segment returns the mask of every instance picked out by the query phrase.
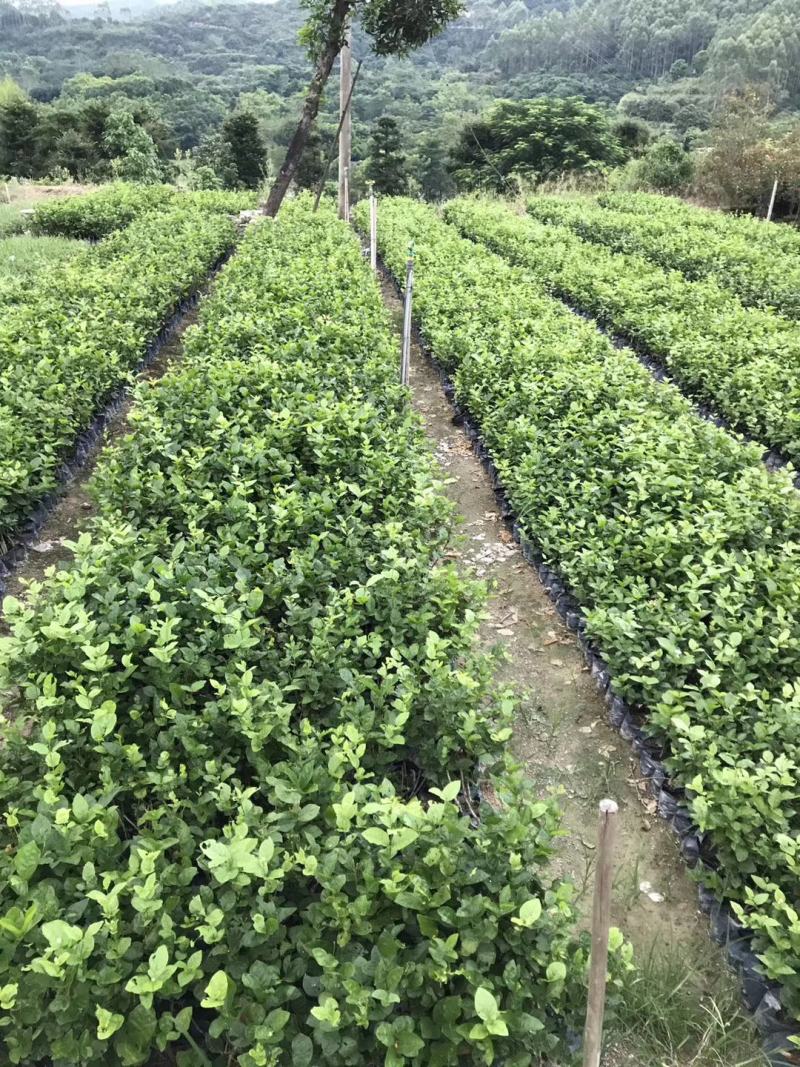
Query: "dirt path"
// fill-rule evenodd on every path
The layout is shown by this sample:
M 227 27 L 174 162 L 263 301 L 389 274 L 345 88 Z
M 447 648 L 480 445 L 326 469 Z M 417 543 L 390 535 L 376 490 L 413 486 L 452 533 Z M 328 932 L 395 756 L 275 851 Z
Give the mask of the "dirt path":
M 453 411 L 442 390 L 440 378 L 417 345 L 413 346 L 410 384 L 414 403 L 448 481 L 447 490 L 463 519 L 463 541 L 458 552 L 465 568 L 490 583 L 489 617 L 480 634 L 486 647 L 501 647 L 506 656 L 498 677 L 522 694 L 513 745 L 537 791 L 560 790 L 566 835 L 556 857 L 556 870 L 576 883 L 579 906 L 585 919 L 590 911 L 598 803 L 605 795 L 616 800 L 620 807 L 612 920 L 632 940 L 639 959 L 655 954 L 680 959 L 683 971 L 689 971 L 695 997 L 736 1005 L 738 995 L 720 951 L 709 938 L 707 920 L 698 908 L 696 890 L 681 859 L 676 837 L 655 814 L 655 804 L 647 797 L 629 746 L 607 723 L 605 706 L 573 635 L 563 625 L 534 569 L 525 561 L 501 517 L 492 487 L 463 430 L 452 423 Z M 726 1062 L 716 1058 L 654 1058 L 651 1050 L 641 1053 L 627 1041 L 604 1063 L 634 1067 L 678 1067 Z M 758 1046 L 748 1035 L 736 1044 L 736 1064 L 760 1063 Z M 382 292 L 399 330 L 403 310 L 393 284 L 385 280 Z M 734 1006 L 733 1027 L 746 1030 Z

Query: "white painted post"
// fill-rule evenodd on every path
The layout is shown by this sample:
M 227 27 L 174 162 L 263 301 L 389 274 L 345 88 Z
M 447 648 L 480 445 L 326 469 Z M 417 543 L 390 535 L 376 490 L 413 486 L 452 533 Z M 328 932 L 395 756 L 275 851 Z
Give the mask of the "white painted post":
M 583 1067 L 600 1067 L 605 1004 L 612 877 L 613 869 L 613 852 L 618 806 L 614 800 L 604 799 L 599 804 L 599 823 L 597 865 L 593 904 L 591 954 L 586 1021 L 584 1033 L 584 1054 Z
M 370 263 L 373 271 L 377 271 L 377 200 L 375 196 L 374 188 L 371 184 L 370 191 Z
M 410 372 L 411 336 L 414 266 L 413 249 L 410 249 L 407 261 L 404 312 L 402 346 L 400 379 L 401 385 L 409 385 Z
M 767 223 L 771 220 L 773 214 L 776 197 L 778 186 L 778 178 L 776 177 L 774 181 L 770 202 L 766 219 Z

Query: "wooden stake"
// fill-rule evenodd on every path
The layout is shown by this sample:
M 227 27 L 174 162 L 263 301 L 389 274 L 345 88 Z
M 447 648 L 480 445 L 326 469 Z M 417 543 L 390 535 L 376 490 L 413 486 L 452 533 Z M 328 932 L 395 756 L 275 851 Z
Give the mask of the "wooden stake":
M 352 61 L 351 30 L 349 24 L 346 31 L 345 41 L 340 54 L 340 123 L 341 127 L 339 139 L 339 180 L 338 209 L 339 217 L 347 221 L 349 217 L 349 205 L 348 174 L 351 163 L 352 137 L 352 125 L 350 103 L 353 84 Z
M 376 199 L 373 185 L 370 188 L 370 263 L 373 271 L 377 271 L 377 199 Z
M 407 261 L 404 312 L 401 361 L 400 379 L 401 385 L 408 385 L 410 374 L 411 332 L 414 270 L 414 262 L 413 251 L 410 251 Z
M 599 820 L 597 865 L 593 904 L 591 954 L 586 1021 L 584 1033 L 584 1054 L 583 1067 L 600 1067 L 605 1003 L 613 862 L 613 853 L 618 805 L 614 800 L 604 799 L 599 804 Z
M 342 128 L 346 115 L 349 111 L 353 92 L 357 82 L 362 64 L 362 60 L 359 60 L 352 83 L 350 97 L 348 101 L 347 110 L 340 118 L 335 137 L 327 157 L 321 178 L 318 184 L 313 211 L 317 211 L 325 185 L 327 181 L 333 156 L 337 148 Z
M 776 178 L 774 182 L 766 220 L 768 223 L 771 219 L 773 214 L 776 197 L 778 186 L 778 179 Z

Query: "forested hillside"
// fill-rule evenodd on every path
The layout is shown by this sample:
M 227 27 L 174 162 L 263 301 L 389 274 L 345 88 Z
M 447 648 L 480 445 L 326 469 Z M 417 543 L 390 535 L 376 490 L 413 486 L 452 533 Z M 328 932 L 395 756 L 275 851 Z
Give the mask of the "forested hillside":
M 447 123 L 449 114 L 475 110 L 491 96 L 527 96 L 542 92 L 580 95 L 615 103 L 625 96 L 624 108 L 651 121 L 675 123 L 679 129 L 703 125 L 724 92 L 750 84 L 763 84 L 780 108 L 800 107 L 800 25 L 796 0 L 471 0 L 466 16 L 406 62 L 371 61 L 364 70 L 356 116 L 369 122 L 390 103 L 415 127 Z M 285 99 L 303 86 L 308 72 L 307 59 L 296 39 L 302 16 L 297 0 L 279 0 L 274 4 L 172 4 L 137 19 L 123 6 L 119 17 L 75 18 L 56 6 L 0 4 L 0 72 L 10 75 L 37 100 L 51 101 L 62 92 L 66 100 L 118 94 L 150 102 L 164 117 L 176 144 L 189 148 L 244 93 L 274 93 Z M 113 79 L 99 83 L 73 77 L 84 72 Z
M 467 0 L 466 13 L 440 36 L 406 58 L 376 58 L 357 30 L 354 53 L 365 61 L 354 103 L 354 158 L 365 160 L 378 121 L 389 117 L 398 124 L 404 153 L 427 194 L 449 195 L 448 156 L 465 125 L 501 98 L 580 97 L 647 126 L 646 137 L 667 135 L 690 149 L 705 146 L 731 92 L 755 89 L 760 102 L 750 112 L 761 138 L 778 137 L 800 105 L 800 26 L 796 0 Z M 270 171 L 274 173 L 294 129 L 311 66 L 297 35 L 304 15 L 299 0 L 277 0 L 273 3 L 197 3 L 185 0 L 138 14 L 136 8 L 98 3 L 91 18 L 43 0 L 0 0 L 0 106 L 5 75 L 31 99 L 18 112 L 4 141 L 18 146 L 0 161 L 0 170 L 34 177 L 67 173 L 81 180 L 105 180 L 110 173 L 101 143 L 110 112 L 126 111 L 152 140 L 162 165 L 201 145 L 197 161 L 222 176 L 227 165 L 218 137 L 227 115 L 246 112 L 257 121 Z M 330 90 L 306 156 L 306 183 L 316 180 L 325 148 L 335 128 L 338 93 Z M 727 195 L 728 202 L 744 205 L 758 201 L 772 180 L 766 173 L 749 183 L 757 192 Z M 756 159 L 768 154 L 757 137 L 746 134 Z

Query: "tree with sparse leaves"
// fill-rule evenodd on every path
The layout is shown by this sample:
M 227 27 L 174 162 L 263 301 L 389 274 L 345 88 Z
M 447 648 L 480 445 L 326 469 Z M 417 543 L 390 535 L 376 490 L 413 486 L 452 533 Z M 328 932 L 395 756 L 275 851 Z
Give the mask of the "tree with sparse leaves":
M 315 71 L 308 89 L 300 120 L 265 206 L 265 213 L 272 216 L 276 214 L 291 183 L 304 152 L 310 130 L 319 110 L 322 94 L 335 60 L 344 43 L 348 22 L 359 19 L 377 55 L 401 55 L 418 47 L 443 30 L 448 23 L 462 12 L 463 0 L 301 0 L 309 13 L 303 32 L 304 41 L 315 64 Z

